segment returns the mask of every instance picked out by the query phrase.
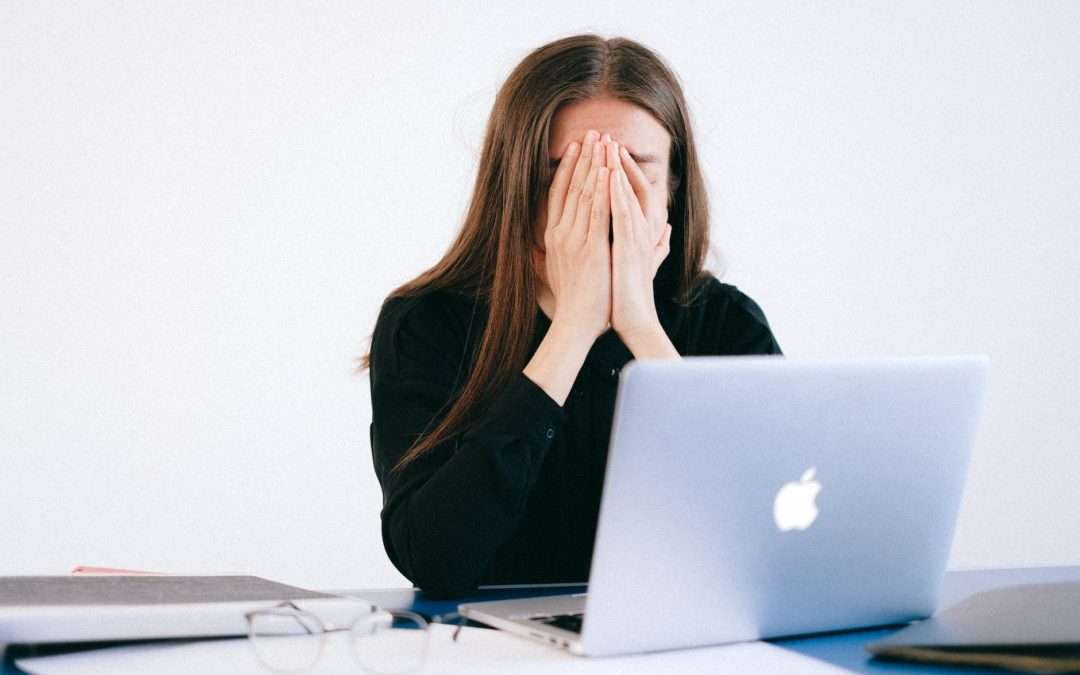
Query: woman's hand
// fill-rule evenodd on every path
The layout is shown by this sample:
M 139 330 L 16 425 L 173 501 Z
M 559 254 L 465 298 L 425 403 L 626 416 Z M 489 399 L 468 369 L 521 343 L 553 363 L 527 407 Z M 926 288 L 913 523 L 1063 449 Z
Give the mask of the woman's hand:
M 608 141 L 606 162 L 611 171 L 610 192 L 613 238 L 611 246 L 612 264 L 612 291 L 611 324 L 625 344 L 637 337 L 657 334 L 660 325 L 655 305 L 653 280 L 660 265 L 669 253 L 671 227 L 658 212 L 655 205 L 650 203 L 647 178 L 625 150 L 620 148 L 617 142 Z
M 565 152 L 555 173 L 549 190 L 547 207 L 548 221 L 544 236 L 546 281 L 556 301 L 552 326 L 571 332 L 581 332 L 591 343 L 610 327 L 612 300 L 612 265 L 609 238 L 610 199 L 609 174 L 603 144 L 599 142 L 599 133 L 589 130 L 579 150 L 573 142 Z

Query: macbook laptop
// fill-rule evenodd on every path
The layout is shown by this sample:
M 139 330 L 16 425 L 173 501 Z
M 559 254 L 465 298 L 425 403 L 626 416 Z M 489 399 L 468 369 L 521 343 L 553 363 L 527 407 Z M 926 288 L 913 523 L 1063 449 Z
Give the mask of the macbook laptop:
M 629 362 L 619 382 L 588 590 L 584 594 L 461 604 L 459 612 L 469 619 L 591 656 L 655 651 L 909 622 L 928 617 L 936 610 L 979 415 L 989 360 L 983 355 L 800 361 L 779 356 L 705 356 Z

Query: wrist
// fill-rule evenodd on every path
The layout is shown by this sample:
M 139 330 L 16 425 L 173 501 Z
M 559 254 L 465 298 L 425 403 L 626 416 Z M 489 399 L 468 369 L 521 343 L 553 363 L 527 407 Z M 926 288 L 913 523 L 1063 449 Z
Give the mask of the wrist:
M 666 335 L 658 318 L 654 317 L 652 320 L 634 325 L 630 326 L 621 326 L 616 328 L 616 332 L 622 341 L 629 347 L 634 343 L 638 343 L 646 340 L 650 340 L 660 335 Z
M 633 332 L 627 332 L 619 335 L 635 359 L 676 358 L 681 356 L 658 321 L 650 328 L 641 328 Z
M 562 317 L 556 312 L 552 320 L 549 331 L 557 335 L 560 340 L 566 343 L 577 346 L 584 346 L 587 351 L 601 334 L 588 328 L 581 322 Z

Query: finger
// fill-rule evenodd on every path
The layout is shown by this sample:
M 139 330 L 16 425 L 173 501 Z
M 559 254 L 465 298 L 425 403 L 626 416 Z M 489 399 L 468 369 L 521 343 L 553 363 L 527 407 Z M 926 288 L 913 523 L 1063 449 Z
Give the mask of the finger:
M 548 195 L 548 207 L 547 211 L 549 228 L 559 224 L 561 216 L 561 207 L 565 203 L 569 184 L 574 171 L 577 165 L 581 148 L 581 144 L 576 141 L 570 143 L 564 152 L 552 180 Z
M 564 217 L 574 231 L 571 236 L 577 241 L 584 241 L 587 237 L 588 224 L 592 202 L 595 197 L 595 181 L 596 173 L 603 163 L 603 149 L 601 141 L 596 141 L 592 146 L 589 156 L 588 170 L 583 181 L 582 190 L 578 196 L 574 211 L 570 211 L 568 206 Z M 589 201 L 585 200 L 587 194 Z
M 594 197 L 587 237 L 588 242 L 595 242 L 604 244 L 608 243 L 608 226 L 610 211 L 609 169 L 605 166 L 597 169 L 596 184 L 594 191 Z
M 622 186 L 622 191 L 625 197 L 627 212 L 627 226 L 629 230 L 635 238 L 640 238 L 655 243 L 656 239 L 651 232 L 646 230 L 647 223 L 643 223 L 646 219 L 637 197 L 629 181 L 629 178 L 625 171 L 621 172 Z
M 605 135 L 609 140 L 606 147 L 606 165 L 609 170 L 610 182 L 617 187 L 620 179 L 618 175 L 621 171 L 618 152 L 619 144 L 611 139 L 609 135 Z M 604 236 L 608 237 L 610 241 L 614 226 L 611 208 L 613 191 L 609 188 L 607 191 L 609 206 L 609 226 L 605 228 Z
M 571 225 L 567 236 L 568 240 L 576 243 L 585 241 L 588 235 L 589 225 L 597 184 L 597 173 L 601 167 L 593 166 L 588 173 L 577 204 L 575 218 Z
M 629 199 L 626 193 L 624 173 L 621 169 L 612 174 L 610 190 L 611 196 L 612 224 L 614 237 L 621 240 L 633 241 L 632 225 Z
M 582 241 L 587 238 L 591 213 L 592 204 L 596 196 L 596 186 L 595 182 L 596 174 L 605 162 L 604 145 L 602 141 L 597 141 L 594 145 L 590 160 L 590 170 L 586 178 L 586 185 L 579 200 L 576 217 L 573 222 L 575 230 L 574 235 L 575 240 Z M 585 190 L 589 190 L 589 203 L 584 203 Z
M 620 145 L 616 142 L 613 141 L 607 144 L 606 161 L 606 165 L 609 169 L 612 175 L 620 169 L 619 151 Z
M 593 155 L 596 149 L 595 140 L 600 134 L 590 129 L 586 135 L 570 183 L 568 192 L 559 217 L 559 224 L 573 223 L 577 212 L 577 205 L 582 191 L 587 181 L 588 175 L 592 165 Z
M 629 175 L 623 172 L 623 189 L 627 196 L 630 215 L 634 231 L 640 238 L 653 244 L 657 244 L 662 234 L 662 225 L 658 226 L 648 217 L 648 212 L 641 203 L 631 184 Z
M 648 195 L 649 182 L 648 178 L 640 167 L 629 154 L 624 146 L 620 151 L 621 162 L 635 192 L 640 195 L 644 206 Z

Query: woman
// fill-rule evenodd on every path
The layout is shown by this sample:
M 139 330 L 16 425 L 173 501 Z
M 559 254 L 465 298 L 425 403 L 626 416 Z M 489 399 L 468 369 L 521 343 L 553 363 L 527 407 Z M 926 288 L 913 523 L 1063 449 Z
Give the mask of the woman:
M 389 559 L 410 581 L 431 594 L 457 598 L 481 584 L 587 581 L 619 372 L 631 358 L 679 358 L 684 355 L 773 354 L 782 353 L 758 304 L 701 268 L 708 246 L 708 205 L 682 92 L 673 73 L 654 53 L 632 40 L 581 35 L 555 41 L 528 54 L 500 89 L 488 124 L 473 195 L 462 230 L 441 261 L 414 280 L 393 291 L 382 306 L 360 371 L 369 366 L 373 414 L 370 430 L 374 466 L 383 491 L 382 536 Z

